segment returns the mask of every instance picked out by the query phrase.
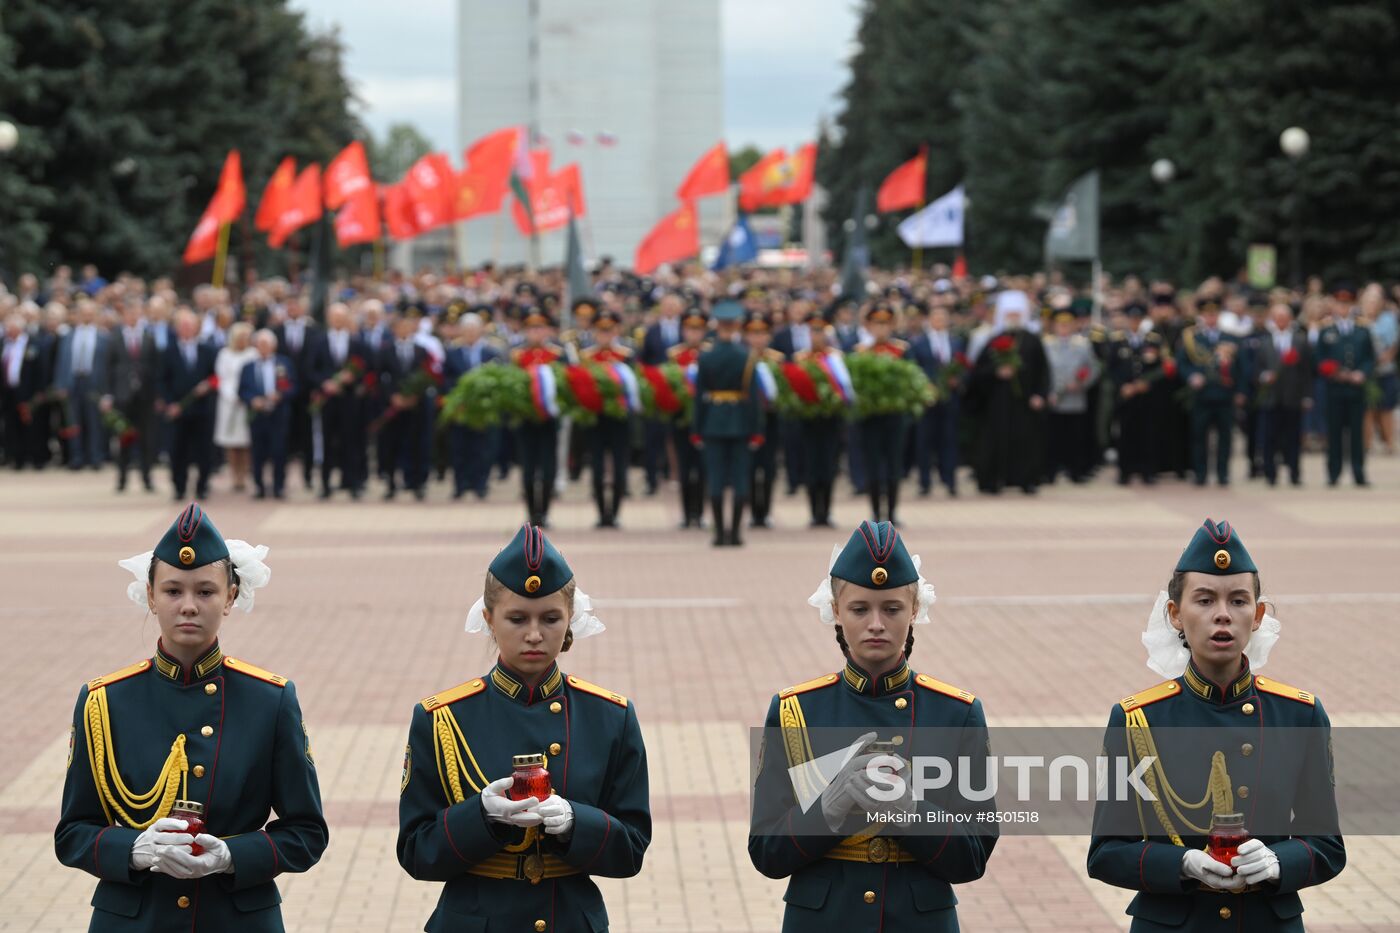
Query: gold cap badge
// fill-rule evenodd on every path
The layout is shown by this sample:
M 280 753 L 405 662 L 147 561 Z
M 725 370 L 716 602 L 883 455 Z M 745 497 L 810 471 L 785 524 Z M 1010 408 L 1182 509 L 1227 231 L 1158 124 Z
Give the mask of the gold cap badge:
M 875 567 L 871 573 L 871 580 L 877 587 L 885 584 L 888 578 L 888 573 L 886 569 L 882 567 Z
M 196 558 L 196 552 L 192 547 L 186 546 L 180 549 L 178 556 L 181 563 L 187 566 L 193 564 Z
M 532 575 L 526 578 L 524 586 L 526 592 L 532 594 L 538 591 L 543 583 L 538 575 Z
M 1231 563 L 1231 557 L 1227 550 L 1221 549 L 1214 554 L 1214 562 L 1218 569 L 1225 570 L 1229 568 Z

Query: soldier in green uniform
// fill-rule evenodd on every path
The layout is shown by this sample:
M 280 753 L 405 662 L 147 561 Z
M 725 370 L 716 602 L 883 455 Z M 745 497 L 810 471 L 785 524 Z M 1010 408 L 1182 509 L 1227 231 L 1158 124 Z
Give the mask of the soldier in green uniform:
M 1352 475 L 1357 486 L 1369 486 L 1365 473 L 1363 420 L 1366 407 L 1365 386 L 1374 371 L 1375 363 L 1374 346 L 1369 329 L 1355 322 L 1355 294 L 1349 285 L 1340 285 L 1333 288 L 1332 323 L 1320 332 L 1316 349 L 1317 370 L 1325 383 L 1328 483 L 1335 487 L 1339 481 L 1343 466 L 1343 432 L 1348 435 L 1348 454 Z
M 1166 592 L 1160 596 L 1144 637 L 1153 670 L 1173 678 L 1121 700 L 1110 712 L 1104 750 L 1107 759 L 1145 768 L 1140 780 L 1155 801 L 1129 794 L 1098 803 L 1088 860 L 1090 877 L 1139 892 L 1128 908 L 1132 931 L 1303 931 L 1299 889 L 1331 880 L 1345 865 L 1345 850 L 1336 823 L 1329 720 L 1315 694 L 1255 674 L 1277 639 L 1278 627 L 1260 600 L 1259 572 L 1234 527 L 1207 520 L 1181 555 Z M 1239 822 L 1253 837 L 1239 845 L 1237 855 L 1207 850 L 1207 836 L 1212 829 Z
M 1198 306 L 1197 322 L 1183 332 L 1176 362 L 1180 375 L 1191 391 L 1191 446 L 1196 486 L 1206 485 L 1210 432 L 1214 430 L 1216 449 L 1216 478 L 1221 487 L 1229 484 L 1230 459 L 1237 409 L 1245 403 L 1244 390 L 1247 384 L 1238 341 L 1219 329 L 1220 305 L 1214 298 L 1206 298 Z
M 764 441 L 760 409 L 760 387 L 755 372 L 760 356 L 736 341 L 744 319 L 744 310 L 736 301 L 721 301 L 711 310 L 717 338 L 711 348 L 700 354 L 696 369 L 692 444 L 703 450 L 715 531 L 714 546 L 741 546 L 740 528 L 749 490 L 751 455 Z M 729 529 L 724 524 L 724 495 L 726 489 L 733 490 Z
M 774 490 L 777 478 L 778 447 L 780 440 L 779 419 L 776 408 L 777 384 L 776 368 L 784 362 L 784 353 L 771 348 L 772 323 L 767 313 L 761 310 L 748 312 L 744 326 L 745 341 L 750 350 L 758 355 L 759 361 L 753 376 L 759 381 L 763 443 L 753 453 L 750 481 L 751 495 L 751 528 L 772 528 L 771 515 Z M 810 484 L 811 464 L 803 460 Z
M 275 877 L 286 872 L 305 872 L 318 861 L 328 842 L 313 755 L 293 684 L 286 678 L 223 654 L 218 635 L 233 607 L 252 610 L 253 590 L 267 582 L 266 549 L 224 539 L 199 505 L 189 505 L 151 551 L 120 563 L 135 576 L 127 595 L 156 617 L 161 634 L 152 657 L 87 682 L 77 697 L 55 849 L 61 863 L 97 876 L 90 931 L 196 930 L 281 933 L 283 926 Z M 192 814 L 203 819 L 203 829 L 188 823 Z
M 646 754 L 635 710 L 627 698 L 561 671 L 556 659 L 578 639 L 604 630 L 566 562 L 538 527 L 525 525 L 490 564 L 483 595 L 468 614 L 467 631 L 488 632 L 499 650 L 498 663 L 486 674 L 430 696 L 414 707 L 402 775 L 397 850 L 400 865 L 416 880 L 446 882 L 426 931 L 503 930 L 599 933 L 608 929 L 608 914 L 593 875 L 623 879 L 638 874 L 651 835 Z M 547 797 L 511 798 L 512 772 L 520 756 L 542 758 L 551 789 Z
M 870 768 L 908 773 L 905 756 L 936 754 L 952 762 L 967 757 L 969 787 L 986 788 L 988 739 L 982 706 L 972 693 L 912 670 L 909 663 L 915 624 L 926 623 L 934 594 L 892 523 L 864 521 L 836 555 L 828 573 L 809 602 L 835 631 L 845 667 L 781 691 L 770 701 L 755 787 L 748 850 L 754 866 L 769 878 L 788 878 L 783 933 L 877 933 L 881 930 L 958 931 L 953 885 L 981 878 L 997 839 L 996 823 L 976 819 L 996 808 L 993 800 L 977 803 L 945 799 L 881 803 L 870 793 Z M 949 831 L 930 819 L 917 829 L 913 822 L 871 822 L 891 806 L 925 816 L 938 810 L 971 817 L 974 832 Z M 847 754 L 835 775 L 820 772 L 821 760 L 845 747 Z
M 896 516 L 899 487 L 904 471 L 903 458 L 909 426 L 909 417 L 901 412 L 869 415 L 858 421 L 858 441 L 866 468 L 872 518 L 898 524 Z M 892 335 L 895 322 L 895 312 L 889 303 L 880 300 L 867 312 L 865 322 L 872 341 L 858 346 L 854 353 L 883 355 L 896 359 L 904 359 L 908 350 L 908 343 Z

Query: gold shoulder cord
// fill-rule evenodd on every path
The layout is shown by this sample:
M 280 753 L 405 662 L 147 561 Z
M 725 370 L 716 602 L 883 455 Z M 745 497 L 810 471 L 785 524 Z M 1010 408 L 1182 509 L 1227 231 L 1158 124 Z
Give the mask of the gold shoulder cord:
M 435 755 L 438 771 L 446 797 L 452 804 L 463 803 L 466 797 L 462 782 L 464 777 L 473 793 L 480 794 L 489 783 L 475 758 L 455 717 L 446 705 L 432 711 L 435 737 Z M 524 839 L 520 843 L 504 846 L 503 851 L 513 853 L 523 852 L 535 845 L 539 836 L 539 827 L 526 827 Z
M 184 796 L 188 769 L 184 733 L 177 736 L 159 776 L 150 790 L 141 794 L 135 794 L 127 788 L 122 779 L 116 761 L 108 705 L 104 686 L 90 692 L 84 708 L 85 735 L 91 771 L 107 820 L 115 825 L 114 812 L 119 819 L 133 829 L 144 830 L 169 814 L 175 800 Z M 155 810 L 148 820 L 138 821 L 129 811 L 145 810 L 153 806 Z
M 820 795 L 822 788 L 816 786 L 815 778 L 810 769 L 798 767 L 814 757 L 806 722 L 798 696 L 794 695 L 780 699 L 780 723 L 789 766 L 789 774 L 794 781 L 802 782 L 802 796 L 810 798 Z M 859 832 L 843 840 L 842 845 L 857 845 L 865 842 L 882 831 L 887 824 L 876 821 Z
M 1143 758 L 1152 757 L 1153 763 L 1143 775 L 1145 784 L 1156 799 L 1152 804 L 1155 814 L 1175 845 L 1184 845 L 1180 834 L 1167 812 L 1167 806 L 1190 831 L 1199 835 L 1207 835 L 1210 829 L 1195 825 L 1182 810 L 1198 811 L 1210 803 L 1213 813 L 1229 813 L 1234 811 L 1234 800 L 1223 752 L 1217 751 L 1213 754 L 1206 793 L 1200 801 L 1188 802 L 1177 793 L 1169 782 L 1143 709 L 1139 708 L 1126 713 L 1126 727 L 1128 738 L 1129 766 L 1134 769 Z M 1142 802 L 1140 798 L 1137 802 L 1144 838 L 1149 835 L 1142 814 Z
M 1194 328 L 1188 328 L 1182 335 L 1184 346 L 1190 359 L 1198 366 L 1207 366 L 1214 360 L 1213 354 L 1201 352 L 1196 346 L 1194 338 Z

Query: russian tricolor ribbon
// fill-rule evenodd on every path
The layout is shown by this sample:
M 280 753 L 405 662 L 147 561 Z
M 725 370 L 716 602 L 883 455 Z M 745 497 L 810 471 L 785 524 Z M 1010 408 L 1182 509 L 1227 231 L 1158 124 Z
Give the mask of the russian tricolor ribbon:
M 557 386 L 552 366 L 545 364 L 531 367 L 532 400 L 537 414 L 544 420 L 557 418 L 559 414 L 557 399 Z

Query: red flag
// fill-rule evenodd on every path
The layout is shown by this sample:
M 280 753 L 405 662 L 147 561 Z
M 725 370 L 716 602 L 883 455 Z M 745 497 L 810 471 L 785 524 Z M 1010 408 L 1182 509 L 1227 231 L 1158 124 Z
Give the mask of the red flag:
M 511 127 L 490 134 L 480 139 L 465 151 L 466 169 L 456 177 L 456 187 L 453 204 L 453 217 L 459 220 L 482 214 L 494 213 L 499 210 L 509 189 L 511 170 L 514 162 L 517 143 L 521 137 L 519 127 Z
M 762 207 L 772 207 L 803 202 L 810 195 L 813 184 L 817 145 L 809 142 L 790 155 L 780 149 L 768 154 L 741 177 L 740 207 L 749 212 Z
M 413 238 L 421 232 L 417 226 L 412 200 L 404 184 L 400 183 L 383 188 L 384 203 L 383 208 L 384 219 L 390 236 L 397 240 L 405 240 Z
M 727 192 L 730 184 L 729 160 L 725 145 L 722 141 L 704 154 L 694 165 L 676 192 L 678 198 L 682 201 L 690 201 L 703 196 Z
M 567 224 L 570 216 L 581 216 L 586 213 L 580 172 L 577 164 L 573 163 L 550 175 L 545 170 L 548 160 L 548 151 L 541 154 L 533 153 L 535 176 L 527 186 L 532 212 L 527 213 L 523 204 L 517 199 L 512 209 L 518 229 L 526 236 L 559 228 Z M 531 215 L 534 221 L 533 230 L 531 226 Z
M 216 255 L 219 230 L 221 226 L 232 222 L 241 215 L 246 205 L 246 191 L 242 177 L 241 158 L 239 150 L 231 150 L 226 157 L 218 185 L 189 240 L 183 256 L 184 264 L 191 264 L 211 259 Z
M 268 238 L 269 245 L 274 248 L 281 248 L 291 233 L 320 218 L 322 214 L 321 170 L 319 164 L 312 164 L 303 168 L 287 195 L 283 208 Z
M 696 210 L 693 203 L 688 202 L 661 220 L 648 234 L 637 249 L 633 271 L 638 275 L 648 275 L 663 263 L 676 261 L 698 255 L 700 248 Z
M 403 184 L 412 201 L 415 223 L 420 233 L 449 223 L 452 219 L 452 199 L 456 184 L 456 174 L 452 168 L 448 156 L 443 153 L 431 153 L 422 157 L 411 167 L 403 180 Z
M 339 208 L 358 193 L 372 189 L 373 184 L 363 143 L 357 140 L 347 145 L 328 165 L 325 174 L 325 206 L 330 209 Z
M 925 189 L 927 170 L 927 146 L 921 146 L 919 154 L 891 171 L 882 182 L 878 190 L 876 204 L 878 212 L 887 213 L 922 206 L 925 199 Z
M 965 257 L 960 251 L 956 257 L 952 267 L 951 274 L 954 279 L 966 279 L 968 275 L 968 269 Z
M 254 225 L 257 230 L 266 232 L 272 229 L 281 213 L 287 195 L 295 180 L 296 174 L 295 159 L 288 155 L 282 160 L 264 188 L 255 218 Z
M 345 202 L 337 214 L 335 220 L 335 228 L 338 244 L 342 247 L 375 241 L 379 237 L 381 228 L 378 192 L 372 183 L 368 188 L 362 188 Z

